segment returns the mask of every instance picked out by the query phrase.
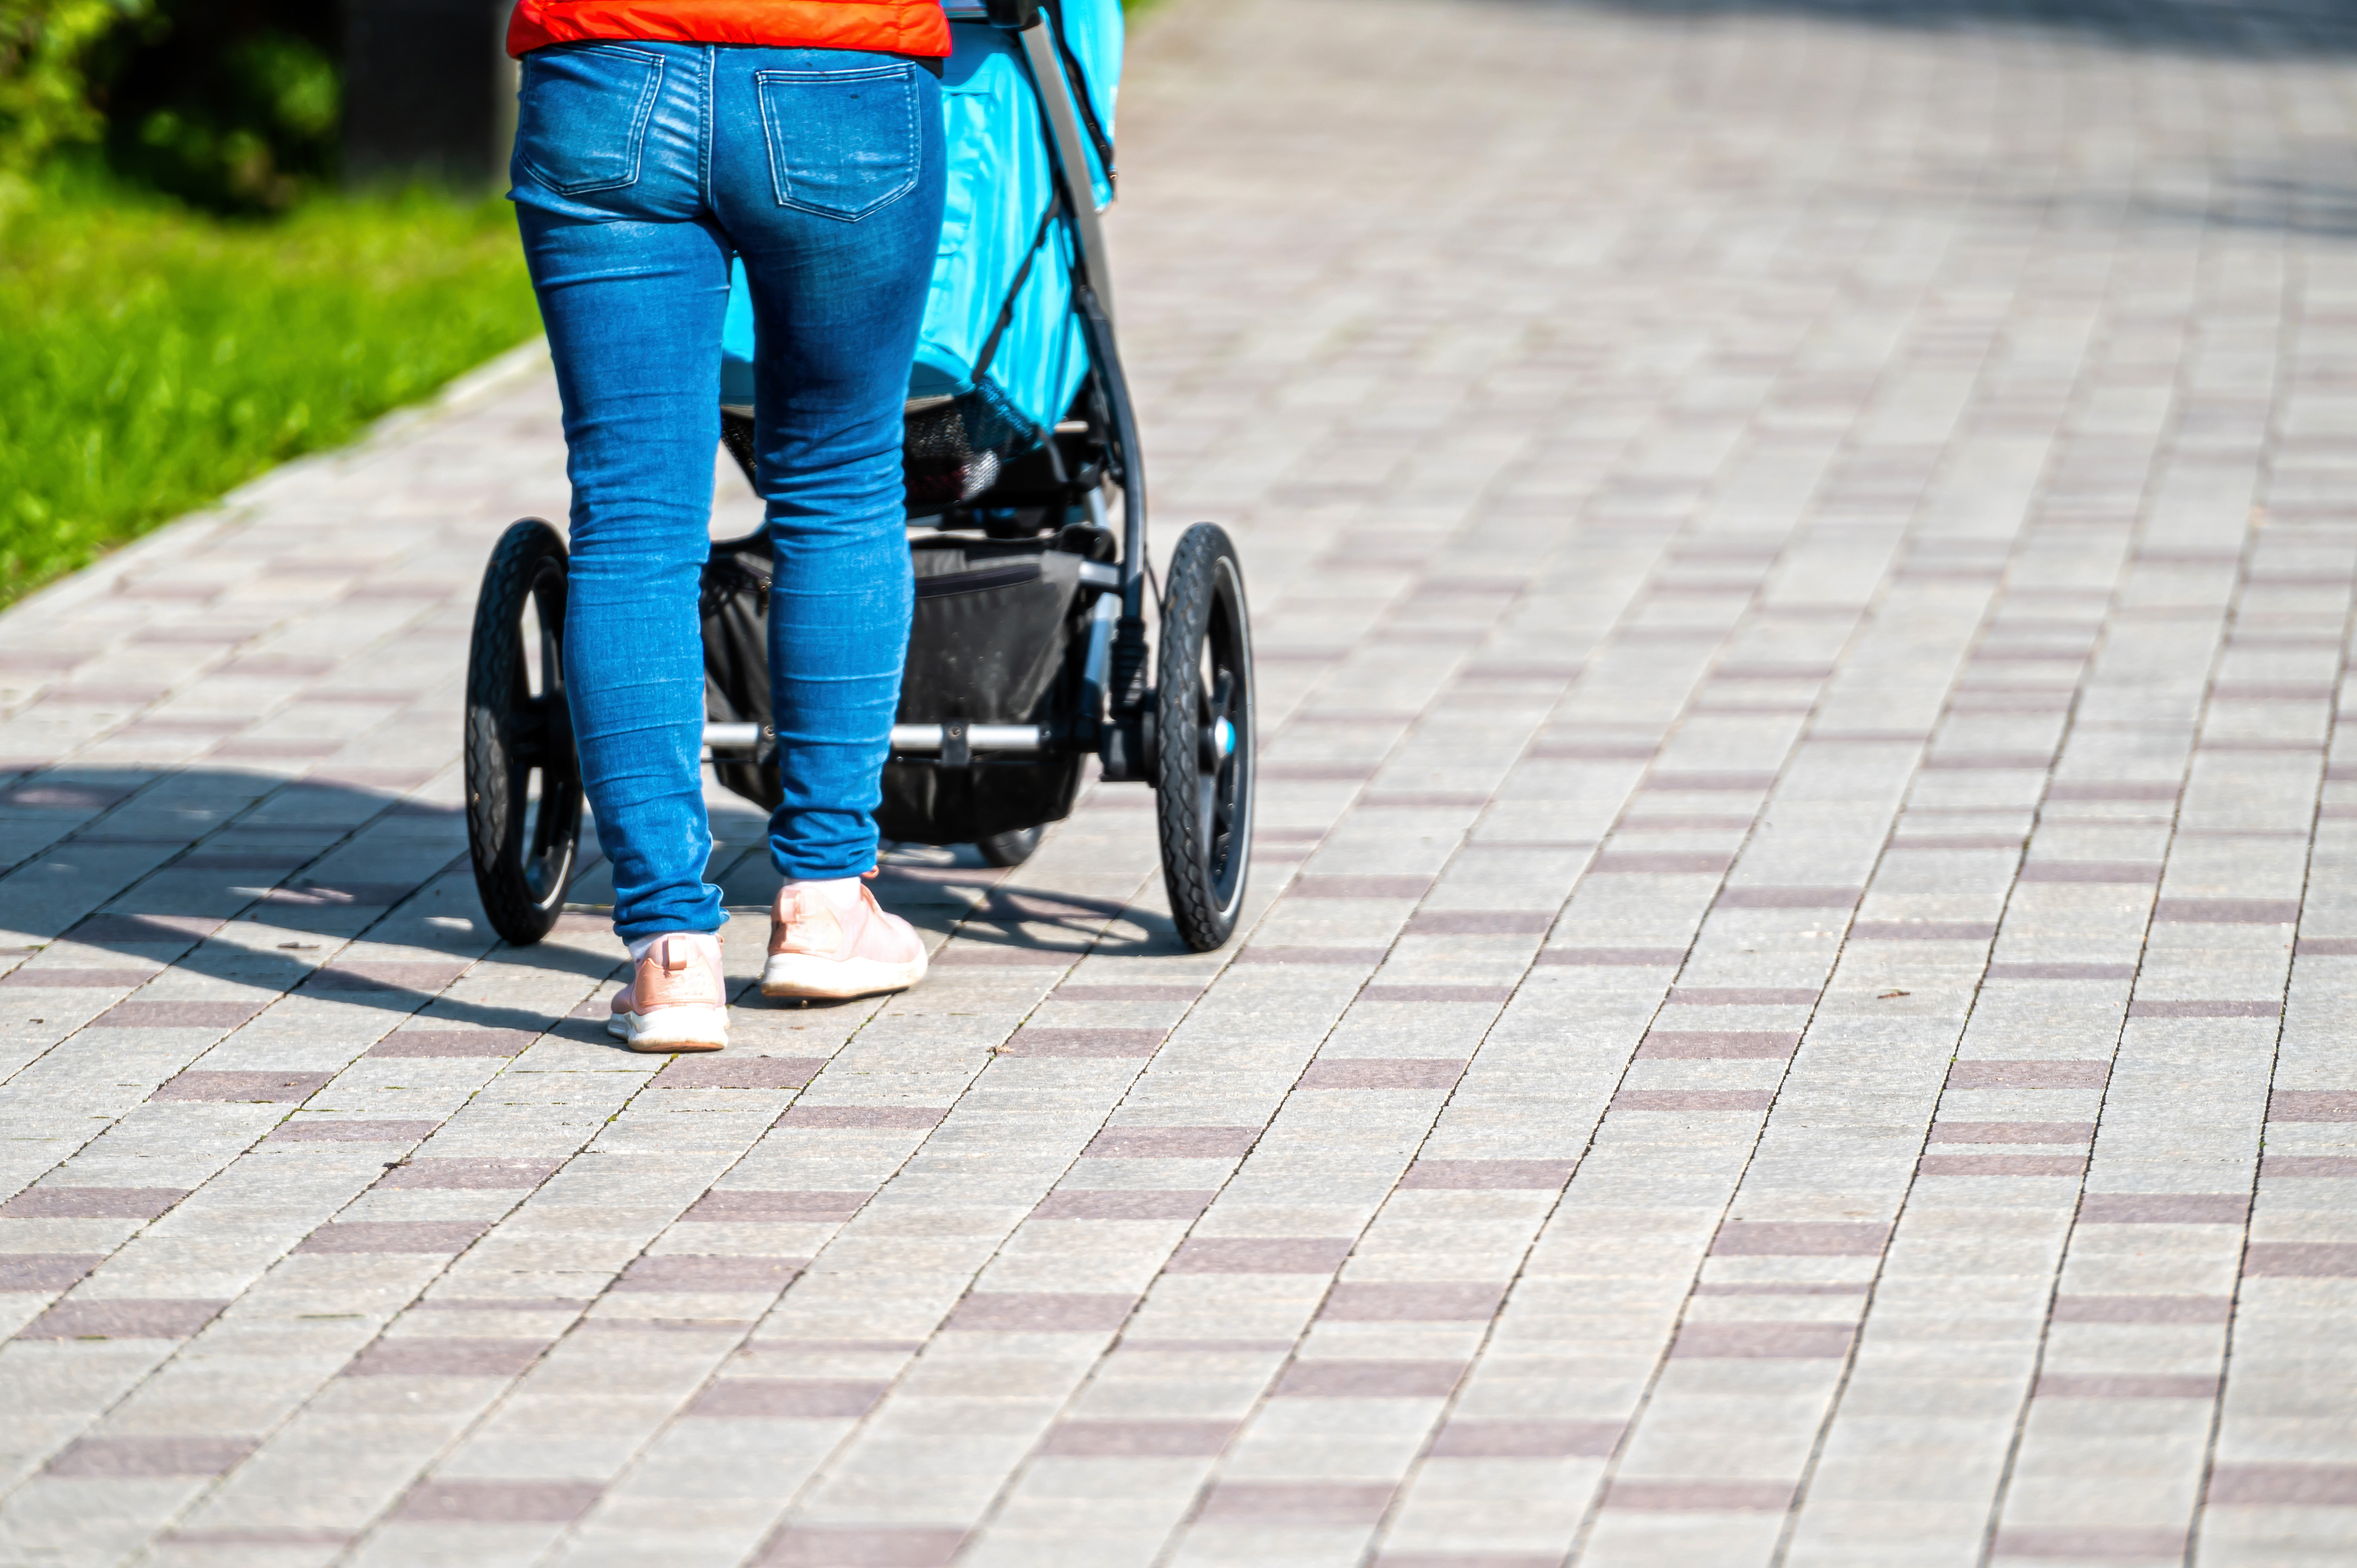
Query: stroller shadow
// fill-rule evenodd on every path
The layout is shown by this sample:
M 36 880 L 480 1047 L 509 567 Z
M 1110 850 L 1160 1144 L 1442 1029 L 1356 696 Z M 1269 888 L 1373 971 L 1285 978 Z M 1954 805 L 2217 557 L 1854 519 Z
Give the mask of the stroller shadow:
M 923 930 L 951 935 L 970 949 L 1022 950 L 1117 957 L 1191 956 L 1168 916 L 1131 904 L 1037 886 L 1021 880 L 1026 868 L 997 869 L 985 866 L 972 846 L 892 845 L 876 884 L 879 901 Z
M 1128 957 L 1192 957 L 1168 916 L 1147 908 L 1038 886 L 1030 880 L 1028 865 L 1005 869 L 987 865 L 972 844 L 931 845 L 886 841 L 878 875 L 872 886 L 881 905 L 926 933 L 955 937 L 963 948 L 1013 950 Z M 770 906 L 780 881 L 757 846 L 715 875 L 737 919 Z M 767 817 L 730 797 L 713 803 L 711 816 L 716 838 L 728 845 L 759 845 Z

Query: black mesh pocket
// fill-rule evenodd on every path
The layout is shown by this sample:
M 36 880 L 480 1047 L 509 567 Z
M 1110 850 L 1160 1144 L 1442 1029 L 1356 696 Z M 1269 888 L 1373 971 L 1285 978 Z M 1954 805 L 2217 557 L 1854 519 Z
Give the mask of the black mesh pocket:
M 759 537 L 716 548 L 704 569 L 699 607 L 706 682 L 706 717 L 714 722 L 770 724 L 771 698 L 768 640 L 768 609 L 772 567 L 768 540 Z M 725 789 L 771 811 L 781 800 L 781 789 L 774 761 L 734 756 L 715 760 L 715 773 Z
M 1040 431 L 985 377 L 966 392 L 910 404 L 905 419 L 904 463 L 908 497 L 911 511 L 950 507 L 970 500 L 989 489 L 1007 463 L 1041 446 Z
M 1075 714 L 1085 660 L 1088 599 L 1080 590 L 1081 556 L 1048 548 L 1044 542 L 964 542 L 925 545 L 913 551 L 917 595 L 897 723 L 915 725 L 951 723 L 1062 725 Z M 926 757 L 894 760 L 884 768 L 876 819 L 885 837 L 905 842 L 955 844 L 1058 820 L 1070 813 L 1085 759 L 1075 751 L 1036 757 L 981 754 L 955 768 Z

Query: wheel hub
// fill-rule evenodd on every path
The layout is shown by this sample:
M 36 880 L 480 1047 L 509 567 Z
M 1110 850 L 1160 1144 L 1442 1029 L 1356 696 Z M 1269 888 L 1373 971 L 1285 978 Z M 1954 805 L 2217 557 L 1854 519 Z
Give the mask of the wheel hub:
M 1202 729 L 1200 750 L 1202 766 L 1205 771 L 1216 771 L 1233 754 L 1235 747 L 1235 734 L 1233 725 L 1228 718 L 1222 716 Z

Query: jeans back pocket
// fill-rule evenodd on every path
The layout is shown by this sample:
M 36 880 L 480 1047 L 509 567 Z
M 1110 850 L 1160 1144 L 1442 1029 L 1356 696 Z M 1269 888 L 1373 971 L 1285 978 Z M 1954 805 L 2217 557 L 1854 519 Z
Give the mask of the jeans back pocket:
M 763 70 L 755 74 L 776 198 L 780 205 L 850 221 L 861 218 L 908 193 L 918 182 L 922 159 L 918 93 L 912 65 L 903 63 L 841 70 Z
M 517 129 L 517 158 L 537 182 L 560 194 L 569 196 L 630 186 L 638 180 L 647 129 L 662 81 L 664 61 L 654 53 L 610 45 L 584 45 L 541 49 L 525 57 Z

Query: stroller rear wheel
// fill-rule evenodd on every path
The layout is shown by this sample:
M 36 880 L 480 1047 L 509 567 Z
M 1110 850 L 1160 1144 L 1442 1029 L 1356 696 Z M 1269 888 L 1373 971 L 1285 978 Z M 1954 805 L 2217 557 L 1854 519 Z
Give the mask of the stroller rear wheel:
M 1021 865 L 1036 852 L 1044 837 L 1045 826 L 1035 826 L 992 834 L 977 841 L 976 847 L 985 864 L 992 867 L 1007 868 Z
M 1238 554 L 1223 529 L 1199 522 L 1182 536 L 1172 559 L 1162 605 L 1157 665 L 1155 777 L 1163 871 L 1172 914 L 1180 938 L 1195 952 L 1214 950 L 1232 936 L 1243 899 L 1250 849 L 1254 796 L 1254 697 L 1249 625 Z
M 576 864 L 584 800 L 565 689 L 562 654 L 567 567 L 566 547 L 550 524 L 530 518 L 511 525 L 493 551 L 478 600 L 468 671 L 465 761 L 469 847 L 476 883 L 490 925 L 507 941 L 525 946 L 542 940 L 557 921 Z

